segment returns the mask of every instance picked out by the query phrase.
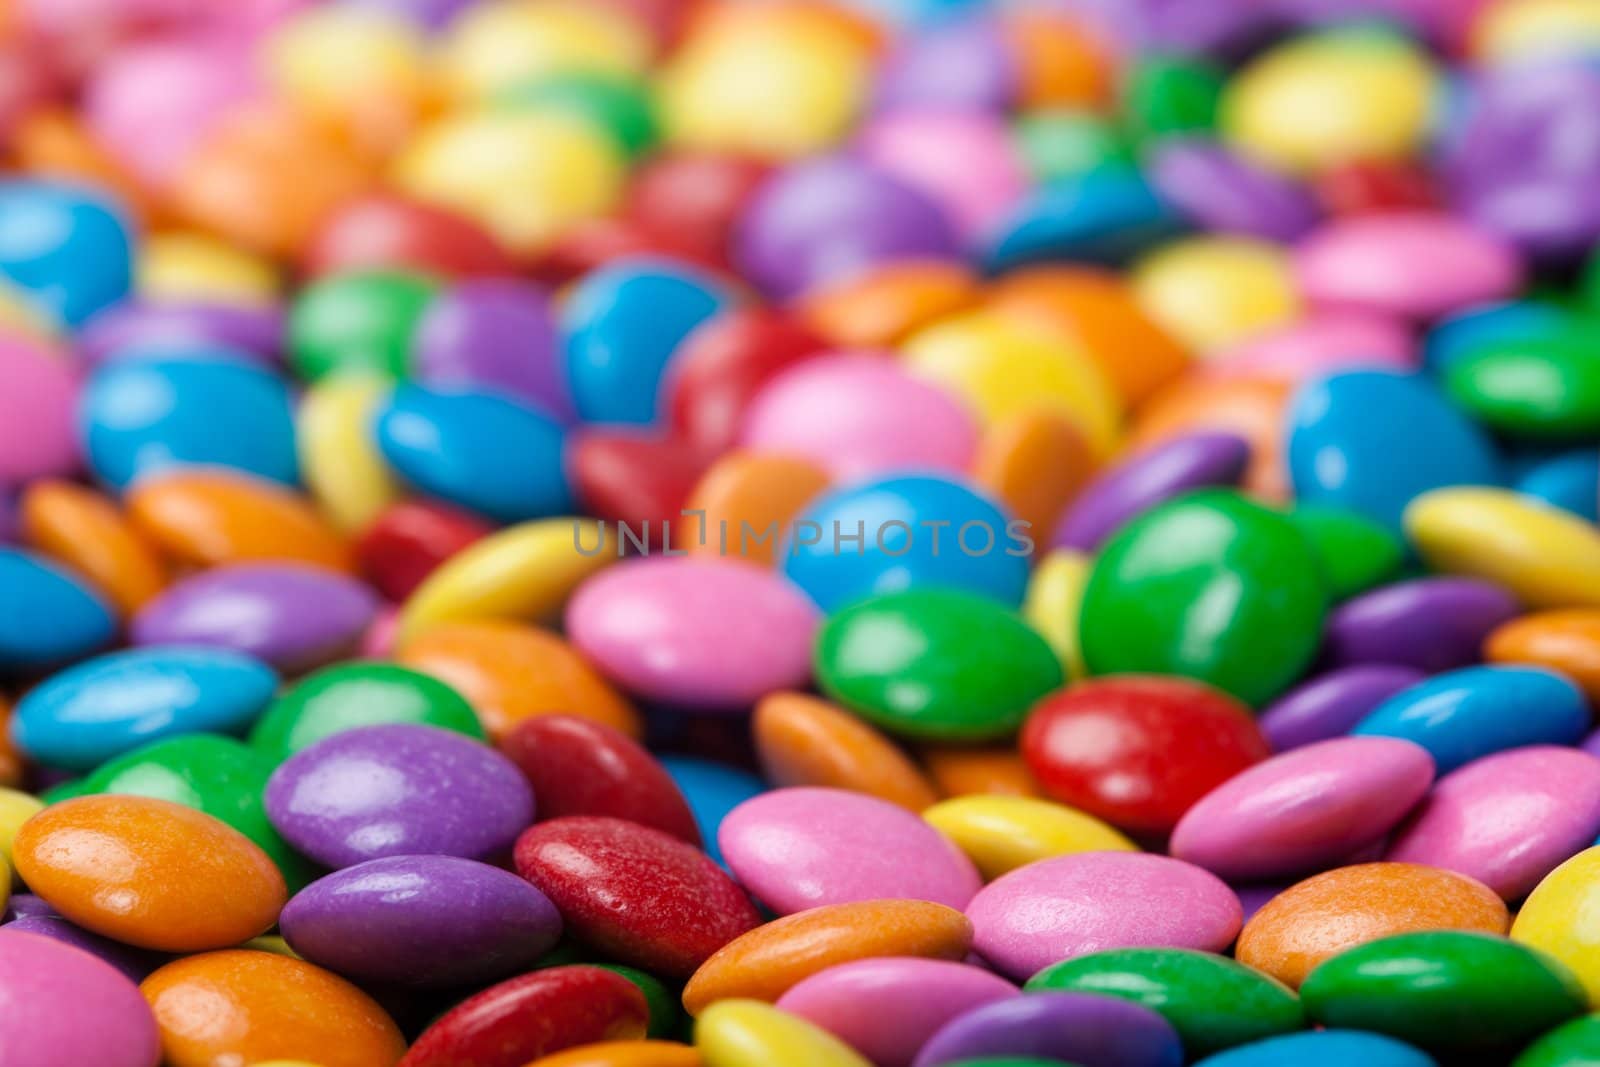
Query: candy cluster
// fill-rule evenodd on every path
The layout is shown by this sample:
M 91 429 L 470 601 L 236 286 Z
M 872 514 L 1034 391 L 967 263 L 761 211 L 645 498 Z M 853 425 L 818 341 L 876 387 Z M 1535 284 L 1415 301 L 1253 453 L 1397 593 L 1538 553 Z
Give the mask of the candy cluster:
M 0 6 L 0 1067 L 1397 1067 L 1600 1065 L 1600 436 L 1600 4 L 1572 0 L 15 0 Z

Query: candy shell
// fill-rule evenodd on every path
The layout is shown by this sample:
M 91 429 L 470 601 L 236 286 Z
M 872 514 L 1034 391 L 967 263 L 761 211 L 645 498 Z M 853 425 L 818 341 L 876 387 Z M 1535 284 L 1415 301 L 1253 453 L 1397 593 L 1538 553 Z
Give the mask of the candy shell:
M 347 533 L 365 529 L 401 496 L 400 488 L 386 466 L 371 433 L 372 418 L 385 402 L 391 386 L 380 376 L 356 373 L 327 376 L 312 386 L 302 398 L 298 411 L 297 431 L 300 465 L 308 489 L 338 528 Z
M 1183 232 L 1187 225 L 1174 206 L 1161 197 L 1137 169 L 1124 163 L 1110 163 L 1082 174 L 1054 180 L 1032 191 L 991 238 L 985 257 L 986 266 L 995 273 L 1032 263 L 1061 260 L 1119 265 Z
M 743 559 L 760 566 L 772 566 L 777 558 L 778 531 L 787 527 L 798 513 L 830 484 L 826 471 L 811 461 L 792 456 L 760 454 L 736 450 L 726 454 L 706 469 L 685 502 L 683 512 L 705 530 L 705 537 L 695 536 L 685 548 L 690 555 Z
M 1397 533 L 1367 517 L 1345 508 L 1301 505 L 1290 511 L 1290 518 L 1311 544 L 1321 563 L 1332 597 L 1336 600 L 1345 600 L 1396 576 L 1406 555 L 1406 548 Z
M 1035 1055 L 1059 1062 L 1074 1062 L 1090 1067 L 1176 1067 L 1183 1062 L 1183 1051 L 1177 1032 L 1161 1015 L 1142 1005 L 1114 997 L 1088 993 L 1063 993 L 1046 991 L 978 1006 L 945 1024 L 929 1040 L 915 1059 L 915 1067 L 943 1067 L 966 1062 L 974 1056 Z
M 695 1041 L 705 1067 L 868 1067 L 869 1062 L 827 1031 L 794 1015 L 757 1001 L 735 998 L 712 1005 L 695 1024 Z
M 1254 375 L 1299 383 L 1337 371 L 1373 366 L 1405 371 L 1416 367 L 1415 344 L 1404 324 L 1384 316 L 1346 312 L 1311 313 L 1297 322 L 1253 338 L 1214 355 L 1205 368 L 1217 375 Z
M 1213 875 L 1196 866 L 1169 857 L 1121 852 L 1090 852 L 1042 860 L 1006 874 L 981 890 L 966 910 L 974 928 L 974 950 L 1001 972 L 1016 979 L 1027 978 L 1051 963 L 1105 949 L 1148 945 L 1220 951 L 1233 941 L 1243 920 L 1239 902 L 1233 892 Z
M 1322 656 L 1325 663 L 1334 667 L 1365 663 L 1390 663 L 1435 673 L 1477 663 L 1484 639 L 1494 628 L 1520 614 L 1520 607 L 1511 595 L 1495 584 L 1467 579 L 1427 578 L 1386 586 L 1345 602 L 1328 615 Z
M 451 277 L 506 276 L 515 273 L 515 266 L 508 254 L 487 231 L 461 215 L 430 205 L 388 194 L 375 194 L 348 201 L 327 216 L 302 257 L 308 273 L 314 276 L 343 272 L 382 270 L 403 270 L 442 274 Z
M 1344 735 L 1387 699 L 1426 680 L 1426 675 L 1412 668 L 1377 664 L 1348 667 L 1327 672 L 1300 685 L 1263 710 L 1257 721 L 1274 750 L 1281 752 Z
M 1600 848 L 1589 848 L 1572 856 L 1541 880 L 1519 910 L 1511 930 L 1512 939 L 1544 951 L 1569 966 L 1589 992 L 1591 1000 L 1600 988 L 1600 968 L 1596 967 L 1593 947 L 1597 939 L 1592 920 L 1596 870 L 1600 870 Z
M 1092 562 L 1086 555 L 1068 550 L 1053 550 L 1037 563 L 1031 577 L 1022 608 L 1023 617 L 1050 645 L 1061 663 L 1067 681 L 1080 681 L 1087 674 L 1082 655 L 1078 625 L 1083 591 L 1089 579 Z
M 1240 962 L 1297 989 L 1316 965 L 1352 947 L 1390 935 L 1414 931 L 1457 929 L 1499 935 L 1506 931 L 1509 920 L 1504 904 L 1491 889 L 1466 876 L 1422 865 L 1402 863 L 1369 863 L 1335 868 L 1285 889 L 1262 907 L 1242 929 L 1234 954 Z
M 300 376 L 312 382 L 332 373 L 361 372 L 388 379 L 405 378 L 411 365 L 416 324 L 437 293 L 437 284 L 426 276 L 395 271 L 349 272 L 311 281 L 298 295 L 291 309 L 287 337 L 290 362 Z
M 1077 495 L 1051 542 L 1054 546 L 1092 552 L 1126 522 L 1159 503 L 1200 487 L 1236 485 L 1249 458 L 1249 446 L 1242 438 L 1222 433 L 1200 433 L 1177 437 L 1133 455 L 1098 475 Z
M 775 692 L 758 701 L 752 719 L 753 738 L 765 777 L 779 787 L 820 786 L 875 796 L 913 812 L 920 812 L 938 799 L 933 787 L 913 762 L 890 741 L 860 719 L 827 702 L 799 693 Z
M 1315 1063 L 1322 1067 L 1438 1067 L 1433 1058 L 1409 1045 L 1382 1035 L 1350 1030 L 1322 1030 L 1265 1039 L 1219 1053 L 1199 1062 L 1196 1067 L 1274 1067 L 1286 1063 Z
M 205 1067 L 223 1062 L 256 1063 L 264 1060 L 313 1058 L 324 1067 L 393 1067 L 405 1052 L 405 1042 L 397 1026 L 374 1000 L 350 983 L 310 963 L 269 952 L 230 949 L 191 956 L 166 965 L 146 979 L 140 988 L 160 1027 L 164 1062 L 172 1067 Z
M 302 679 L 277 698 L 251 729 L 250 743 L 275 765 L 295 753 L 335 733 L 364 726 L 409 723 L 439 727 L 480 739 L 485 734 L 470 705 L 453 689 L 430 676 L 387 663 L 349 662 L 327 667 Z
M 1290 496 L 1283 452 L 1287 435 L 1283 417 L 1293 391 L 1289 383 L 1262 375 L 1232 377 L 1220 375 L 1189 375 L 1170 384 L 1141 408 L 1130 439 L 1131 447 L 1145 447 L 1176 435 L 1197 430 L 1218 430 L 1239 436 L 1250 442 L 1252 459 L 1245 476 L 1245 488 L 1263 500 L 1286 500 Z
M 1171 853 L 1235 881 L 1262 880 L 1304 873 L 1334 862 L 1380 839 L 1426 792 L 1433 780 L 1433 760 L 1419 745 L 1385 738 L 1343 738 L 1300 747 L 1244 770 L 1205 795 L 1188 810 L 1172 832 Z
M 119 209 L 98 193 L 74 183 L 10 178 L 0 185 L 0 229 L 7 237 L 0 245 L 0 274 L 55 318 L 76 327 L 97 312 L 118 302 L 127 294 L 130 282 L 130 231 Z
M 0 437 L 0 479 L 8 483 L 21 483 L 45 476 L 73 474 L 78 465 L 78 446 L 72 423 L 78 381 L 70 363 L 44 348 L 9 334 L 0 334 L 0 426 L 5 436 Z
M 1577 683 L 1591 702 L 1600 699 L 1600 613 L 1583 609 L 1535 612 L 1507 622 L 1489 634 L 1484 646 L 1484 658 L 1492 663 L 1534 665 L 1554 670 Z
M 7 1024 L 0 1031 L 0 1058 L 32 1067 L 74 1067 L 90 1063 L 105 1067 L 155 1067 L 162 1057 L 156 1025 L 137 988 L 108 964 L 55 940 L 9 928 L 0 934 L 0 981 L 12 1002 L 28 1008 L 7 1013 Z
M 985 881 L 991 881 L 1020 867 L 1056 856 L 1095 851 L 1137 851 L 1137 847 L 1110 825 L 1067 806 L 1022 796 L 964 796 L 940 802 L 922 811 L 923 818 L 971 858 Z
M 960 912 L 932 902 L 909 900 L 878 900 L 826 906 L 790 915 L 757 927 L 729 943 L 699 966 L 683 990 L 683 1005 L 694 1016 L 716 1002 L 738 997 L 774 1002 L 802 981 L 826 969 L 852 961 L 885 957 L 908 957 L 952 961 L 964 959 L 972 943 L 972 924 Z
M 28 885 L 68 919 L 89 930 L 135 946 L 171 952 L 198 952 L 239 943 L 272 927 L 287 895 L 283 878 L 268 856 L 244 835 L 206 814 L 168 801 L 140 797 L 104 795 L 71 798 L 54 805 L 33 818 L 17 833 L 13 846 L 14 863 Z
M 32 554 L 0 545 L 0 584 L 4 584 L 13 607 L 0 622 L 0 666 L 9 670 L 44 667 L 79 658 L 109 644 L 115 636 L 117 623 L 109 604 L 68 572 Z
M 842 348 L 872 350 L 897 346 L 915 331 L 937 320 L 972 307 L 978 301 L 978 282 L 968 268 L 956 262 L 922 259 L 881 263 L 863 272 L 848 274 L 836 280 L 824 280 L 805 294 L 796 307 L 805 322 L 827 340 Z
M 109 499 L 92 490 L 69 482 L 46 479 L 30 483 L 20 498 L 21 534 L 29 544 L 89 579 L 125 615 L 132 613 L 160 592 L 166 580 L 165 568 L 156 554 Z
M 1600 453 L 1580 448 L 1536 464 L 1522 473 L 1512 486 L 1519 492 L 1539 499 L 1593 522 L 1600 522 Z
M 1301 312 L 1300 296 L 1286 254 L 1274 243 L 1249 238 L 1208 235 L 1170 242 L 1137 263 L 1130 278 L 1136 295 L 1147 314 L 1190 348 L 1202 354 L 1225 348 L 1293 322 Z
M 144 478 L 125 495 L 126 510 L 136 529 L 175 561 L 197 567 L 253 561 L 298 562 L 345 573 L 352 569 L 349 550 L 337 532 L 302 498 L 274 483 L 239 473 L 187 469 Z
M 719 762 L 687 756 L 663 755 L 658 760 L 687 799 L 706 852 L 713 860 L 726 867 L 716 839 L 721 823 L 731 811 L 746 801 L 765 792 L 770 787 L 759 775 Z
M 605 1041 L 588 1044 L 540 1058 L 527 1067 L 702 1067 L 702 1060 L 698 1052 L 689 1046 L 665 1041 Z
M 1040 797 L 1042 792 L 1022 757 L 1012 748 L 1006 746 L 945 748 L 929 746 L 921 750 L 920 757 L 937 789 L 951 796 L 1005 796 Z
M 389 507 L 366 528 L 354 546 L 363 573 L 374 586 L 390 600 L 403 603 L 443 563 L 494 532 L 494 526 L 482 519 L 445 504 L 424 500 L 407 500 Z
M 1050 411 L 1022 411 L 991 427 L 980 442 L 973 464 L 973 481 L 1025 524 L 1025 529 L 1042 540 L 1055 531 L 1061 515 L 1083 489 L 1093 469 L 1094 458 L 1083 434 L 1072 422 Z
M 1405 511 L 1405 527 L 1423 560 L 1433 570 L 1496 581 L 1531 608 L 1584 607 L 1600 603 L 1600 536 L 1592 525 L 1568 513 L 1530 497 L 1500 489 L 1463 487 L 1437 490 L 1419 497 Z

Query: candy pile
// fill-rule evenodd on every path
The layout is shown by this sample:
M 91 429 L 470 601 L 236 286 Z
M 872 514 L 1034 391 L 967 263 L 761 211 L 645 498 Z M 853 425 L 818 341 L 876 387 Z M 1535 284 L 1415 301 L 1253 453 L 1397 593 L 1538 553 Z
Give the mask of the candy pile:
M 1600 1064 L 1600 310 L 1600 4 L 1580 0 L 10 0 L 0 18 L 0 1067 L 1390 1067 Z

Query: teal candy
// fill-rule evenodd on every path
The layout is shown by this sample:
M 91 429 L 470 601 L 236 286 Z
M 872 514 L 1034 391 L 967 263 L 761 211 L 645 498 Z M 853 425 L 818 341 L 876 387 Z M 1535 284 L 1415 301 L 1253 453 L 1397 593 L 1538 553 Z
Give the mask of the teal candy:
M 658 760 L 686 799 L 707 852 L 720 865 L 723 861 L 717 838 L 717 831 L 726 815 L 743 802 L 768 790 L 767 784 L 755 774 L 724 764 L 688 756 L 664 755 Z
M 106 654 L 54 675 L 24 695 L 15 708 L 11 725 L 13 739 L 19 748 L 43 765 L 84 772 L 139 746 L 161 738 L 196 732 L 242 733 L 270 702 L 278 682 L 273 671 L 254 657 L 226 650 L 188 646 L 156 646 Z
M 567 377 L 579 416 L 585 422 L 651 424 L 657 420 L 660 389 L 666 367 L 677 347 L 695 328 L 728 306 L 729 298 L 716 283 L 694 271 L 662 262 L 634 260 L 608 265 L 585 276 L 572 289 L 562 309 L 561 322 L 565 336 L 565 362 Z
M 1442 320 L 1427 336 L 1423 352 L 1424 366 L 1436 373 L 1441 373 L 1485 344 L 1555 337 L 1572 330 L 1573 316 L 1564 309 L 1549 303 L 1526 300 L 1473 308 Z
M 0 275 L 23 291 L 51 317 L 73 327 L 125 298 L 133 281 L 130 228 L 119 206 L 76 183 L 35 180 L 0 180 Z
M 1084 174 L 1047 183 L 1028 196 L 1001 228 L 985 259 L 988 270 L 999 272 L 1029 263 L 1057 260 L 1077 260 L 1116 265 L 1128 262 L 1143 252 L 1178 235 L 1187 228 L 1181 216 L 1155 192 L 1136 168 L 1110 164 Z
M 116 634 L 117 621 L 109 604 L 96 592 L 67 571 L 34 554 L 9 547 L 0 547 L 0 600 L 0 671 L 31 670 L 49 667 L 84 656 L 110 644 Z
M 1589 448 L 1556 456 L 1537 463 L 1525 469 L 1515 481 L 1514 488 L 1518 491 L 1564 509 L 1593 523 L 1600 522 L 1600 450 Z
M 1438 1067 L 1437 1062 L 1429 1055 L 1403 1042 L 1377 1034 L 1348 1030 L 1334 1029 L 1275 1037 L 1230 1049 L 1197 1062 L 1194 1067 Z
M 1016 130 L 1017 142 L 1026 166 L 1036 180 L 1042 182 L 1079 177 L 1109 163 L 1127 165 L 1131 160 L 1132 152 L 1119 130 L 1104 117 L 1090 112 L 1069 110 L 1048 110 L 1029 113 L 1018 120 Z

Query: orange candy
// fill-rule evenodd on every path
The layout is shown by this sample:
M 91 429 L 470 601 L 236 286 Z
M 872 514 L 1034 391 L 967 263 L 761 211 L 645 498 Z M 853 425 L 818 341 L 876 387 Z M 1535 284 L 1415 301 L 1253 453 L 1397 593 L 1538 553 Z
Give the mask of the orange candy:
M 1008 13 L 1002 25 L 1004 35 L 1014 54 L 1019 68 L 1020 108 L 1027 109 L 1055 106 L 1091 105 L 1103 100 L 1110 86 L 1110 64 L 1092 36 L 1070 18 L 1051 11 L 1021 7 Z
M 1059 518 L 1094 472 L 1094 456 L 1088 440 L 1072 422 L 1054 411 L 1040 410 L 1018 412 L 990 428 L 980 443 L 973 473 L 978 486 L 1002 502 L 1013 516 L 1029 523 L 1029 531 L 1039 551 L 1046 549 Z
M 20 499 L 20 514 L 23 536 L 31 545 L 86 577 L 112 600 L 126 617 L 161 592 L 166 582 L 165 568 L 155 550 L 137 533 L 110 499 L 95 491 L 69 482 L 46 480 L 32 483 Z
M 1039 797 L 1042 793 L 1018 751 L 1013 748 L 928 748 L 920 754 L 927 773 L 941 792 L 950 797 L 973 795 L 1001 795 Z
M 527 1067 L 700 1067 L 702 1061 L 698 1052 L 691 1047 L 673 1042 L 639 1040 L 607 1042 L 582 1046 L 540 1058 Z
M 830 484 L 827 474 L 813 462 L 797 457 L 734 451 L 722 457 L 706 471 L 690 495 L 685 511 L 704 511 L 703 519 L 687 519 L 691 531 L 697 521 L 703 522 L 704 538 L 694 538 L 688 548 L 690 555 L 715 555 L 745 559 L 767 568 L 773 565 L 783 532 L 798 513 Z M 761 536 L 774 523 L 780 533 L 770 537 Z
M 16 750 L 11 740 L 10 731 L 10 721 L 13 709 L 9 701 L 0 695 L 0 787 L 14 788 L 22 781 L 24 769 L 21 756 Z
M 1446 870 L 1417 864 L 1384 862 L 1338 868 L 1299 882 L 1271 900 L 1245 924 L 1234 951 L 1238 961 L 1296 988 L 1317 964 L 1354 946 L 1394 934 L 1432 930 L 1463 930 L 1503 935 L 1510 924 L 1506 905 L 1496 893 L 1474 879 Z
M 1089 267 L 1050 266 L 1029 268 L 1011 274 L 993 286 L 989 307 L 1003 314 L 1014 315 L 1040 326 L 1066 334 L 1091 356 L 1126 403 L 1134 406 L 1181 375 L 1190 361 L 1186 350 L 1170 335 L 1146 315 L 1129 288 L 1115 274 Z
M 1600 610 L 1569 609 L 1534 613 L 1514 619 L 1491 632 L 1485 643 L 1484 654 L 1488 662 L 1525 664 L 1549 668 L 1564 674 L 1579 685 L 1591 701 L 1600 701 Z
M 18 169 L 32 174 L 68 179 L 111 192 L 136 223 L 149 219 L 155 210 L 148 194 L 125 169 L 102 149 L 74 115 L 64 109 L 42 108 L 24 118 L 14 131 L 12 143 Z
M 740 936 L 706 960 L 690 979 L 683 992 L 683 1005 L 693 1015 L 717 1001 L 737 997 L 773 1002 L 799 981 L 829 967 L 855 960 L 882 957 L 916 957 L 961 961 L 970 949 L 973 926 L 962 913 L 943 905 L 917 900 L 878 900 L 824 906 L 785 916 Z
M 341 536 L 305 498 L 276 483 L 242 473 L 207 470 L 184 470 L 140 480 L 128 493 L 124 502 L 134 526 L 172 559 L 194 568 L 249 561 L 289 561 L 345 572 L 353 570 L 352 554 Z
M 552 633 L 519 623 L 494 621 L 434 624 L 400 646 L 398 662 L 436 677 L 457 689 L 473 706 L 491 737 L 500 738 L 525 719 L 552 713 L 571 714 L 605 724 L 638 739 L 643 729 L 636 711 L 568 643 Z
M 405 1053 L 405 1042 L 397 1026 L 377 1003 L 349 982 L 305 961 L 267 952 L 229 949 L 179 959 L 153 972 L 140 987 L 154 1014 L 160 1033 L 165 1067 L 228 1067 L 279 1060 L 304 1061 L 326 1067 L 392 1067 Z
M 919 328 L 975 305 L 979 297 L 978 280 L 964 267 L 949 263 L 912 261 L 887 265 L 825 286 L 805 298 L 798 309 L 803 320 L 827 340 L 840 347 L 877 349 L 896 346 Z
M 168 801 L 125 795 L 93 795 L 69 799 L 48 807 L 22 825 L 13 842 L 14 864 L 29 888 L 68 919 L 89 930 L 135 946 L 171 952 L 197 952 L 237 944 L 272 928 L 287 897 L 285 881 L 273 861 L 246 836 L 207 814 Z
M 1293 386 L 1286 382 L 1246 377 L 1224 379 L 1193 376 L 1177 383 L 1151 398 L 1138 414 L 1129 443 L 1130 451 L 1138 451 L 1170 438 L 1201 430 L 1218 430 L 1241 435 L 1250 445 L 1251 459 L 1244 482 L 1246 490 L 1270 500 L 1286 500 L 1290 496 L 1283 457 L 1284 415 Z
M 939 798 L 925 776 L 899 748 L 867 723 L 821 699 L 797 693 L 778 692 L 766 696 L 756 705 L 752 722 L 755 745 L 766 776 L 776 787 L 817 786 L 843 789 L 873 795 L 919 814 Z

